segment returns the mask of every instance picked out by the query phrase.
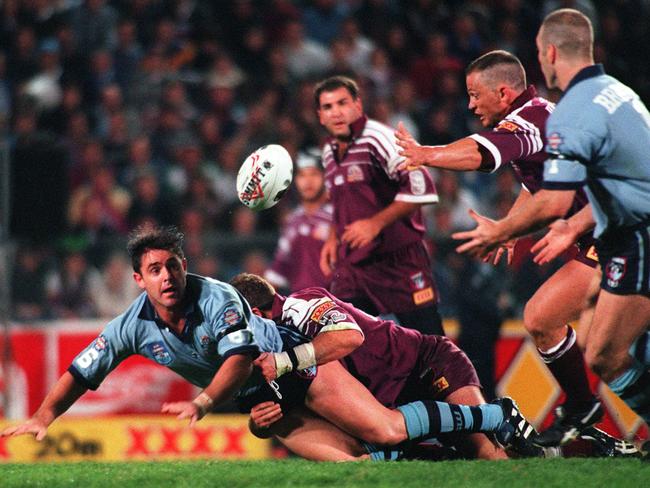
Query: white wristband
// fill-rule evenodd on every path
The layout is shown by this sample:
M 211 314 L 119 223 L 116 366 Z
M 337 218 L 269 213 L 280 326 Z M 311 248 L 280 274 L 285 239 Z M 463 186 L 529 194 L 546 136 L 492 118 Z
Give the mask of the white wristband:
M 273 355 L 275 360 L 276 372 L 276 377 L 279 377 L 293 370 L 293 366 L 290 358 L 287 352 L 282 352 L 280 353 L 274 353 Z
M 315 355 L 315 350 L 313 344 L 310 342 L 306 342 L 308 343 L 301 344 L 293 348 L 293 352 L 294 351 L 298 360 L 298 365 L 297 363 L 296 369 L 302 370 L 318 364 Z
M 199 409 L 200 413 L 202 417 L 211 410 L 214 403 L 213 399 L 203 391 L 192 401 Z

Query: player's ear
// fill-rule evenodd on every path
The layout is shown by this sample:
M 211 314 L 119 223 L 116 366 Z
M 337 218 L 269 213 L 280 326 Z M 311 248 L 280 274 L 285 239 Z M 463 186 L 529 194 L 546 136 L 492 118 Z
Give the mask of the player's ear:
M 252 307 L 252 313 L 258 316 L 263 317 L 263 315 L 261 311 L 258 307 Z
M 133 272 L 133 277 L 136 283 L 141 289 L 145 289 L 145 284 L 143 278 L 141 274 L 137 272 Z
M 188 259 L 184 258 L 182 260 L 182 267 L 183 271 L 187 272 L 187 260 Z

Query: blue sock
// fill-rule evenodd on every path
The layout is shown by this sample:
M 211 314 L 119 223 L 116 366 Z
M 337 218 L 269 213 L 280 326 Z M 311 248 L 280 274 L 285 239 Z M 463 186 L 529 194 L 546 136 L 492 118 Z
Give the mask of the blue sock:
M 416 401 L 397 408 L 403 414 L 409 439 L 419 439 L 449 432 L 491 432 L 497 430 L 503 421 L 503 413 L 501 407 L 497 405 L 487 404 L 476 406 L 457 405 L 433 401 Z
M 404 451 L 393 448 L 381 448 L 373 444 L 364 442 L 363 445 L 366 450 L 370 456 L 371 461 L 395 461 L 399 460 L 403 452 Z
M 621 375 L 610 382 L 608 385 L 613 392 L 617 395 L 648 424 L 650 421 L 650 373 L 643 364 L 635 360 L 630 368 Z

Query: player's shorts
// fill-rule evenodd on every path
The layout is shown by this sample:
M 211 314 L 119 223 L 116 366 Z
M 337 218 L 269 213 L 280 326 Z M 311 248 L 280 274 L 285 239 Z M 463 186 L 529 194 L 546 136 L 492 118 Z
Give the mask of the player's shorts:
M 597 240 L 597 251 L 602 270 L 601 288 L 611 293 L 619 295 L 627 295 L 631 294 L 650 295 L 650 224 L 646 223 L 642 225 L 617 230 L 603 236 Z
M 280 404 L 284 413 L 297 405 L 304 405 L 307 392 L 317 373 L 317 367 L 313 366 L 304 370 L 292 372 L 284 375 L 269 383 L 266 382 L 259 371 L 255 370 L 247 385 L 238 392 L 234 399 L 237 408 L 243 413 L 248 413 L 254 405 L 268 401 L 273 401 Z M 308 341 L 297 329 L 281 325 L 277 325 L 283 344 L 283 350 L 289 349 Z
M 479 378 L 473 365 L 465 353 L 452 342 L 449 338 L 441 336 L 425 336 L 421 346 L 417 364 L 397 400 L 397 405 L 419 400 L 432 400 L 443 401 L 448 395 L 465 386 L 474 386 L 481 388 Z
M 378 255 L 354 264 L 344 260 L 337 263 L 330 289 L 333 294 L 343 300 L 359 297 L 366 297 L 374 304 L 379 314 L 397 313 L 437 304 L 437 295 L 430 258 L 422 242 L 416 242 L 391 253 Z
M 590 233 L 578 239 L 576 244 L 578 249 L 573 259 L 593 268 L 597 268 L 599 264 L 598 259 L 598 254 L 596 250 L 596 241 Z
M 234 399 L 235 404 L 240 412 L 247 413 L 256 405 L 263 402 L 272 401 L 280 404 L 283 412 L 287 412 L 296 406 L 304 405 L 307 392 L 317 372 L 317 367 L 314 366 L 305 370 L 288 373 L 269 383 L 260 378 L 253 386 L 244 388 L 238 392 Z

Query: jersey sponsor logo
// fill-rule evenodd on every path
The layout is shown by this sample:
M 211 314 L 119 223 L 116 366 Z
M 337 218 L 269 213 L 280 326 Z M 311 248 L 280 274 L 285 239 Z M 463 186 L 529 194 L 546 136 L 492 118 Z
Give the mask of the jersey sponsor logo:
M 595 245 L 591 245 L 586 254 L 586 256 L 587 258 L 592 260 L 598 262 L 598 256 L 597 252 L 595 248 Z
M 547 143 L 550 149 L 554 151 L 558 150 L 559 146 L 563 143 L 563 139 L 561 135 L 559 133 L 555 132 L 554 132 L 547 137 Z
M 322 325 L 330 325 L 339 323 L 347 320 L 349 316 L 337 310 L 329 310 L 323 314 L 319 322 Z
M 434 394 L 438 394 L 445 390 L 449 388 L 449 384 L 445 377 L 443 376 L 442 376 L 432 382 L 432 386 Z
M 520 128 L 516 123 L 509 121 L 505 120 L 501 122 L 500 122 L 495 129 L 495 131 L 500 130 L 506 130 L 511 132 L 515 132 L 521 129 Z
M 153 359 L 158 363 L 162 365 L 167 365 L 172 362 L 172 358 L 170 353 L 163 342 L 157 341 L 147 345 L 147 347 Z
M 627 257 L 612 257 L 610 261 L 607 264 L 605 274 L 606 272 L 606 280 L 608 287 L 615 288 L 619 286 L 621 279 L 625 276 L 627 264 Z
M 425 194 L 426 190 L 426 181 L 422 172 L 418 170 L 413 171 L 409 172 L 409 178 L 410 188 L 413 195 L 421 195 Z
M 356 182 L 364 181 L 364 175 L 362 169 L 357 165 L 352 165 L 347 168 L 347 180 L 349 183 Z
M 100 335 L 95 341 L 94 348 L 98 351 L 106 350 L 107 344 L 106 338 L 102 335 Z
M 238 330 L 225 336 L 232 344 L 248 344 L 252 342 L 252 333 L 248 330 Z
M 336 175 L 333 182 L 335 186 L 339 186 L 344 184 L 345 180 L 344 176 L 342 175 Z
M 413 293 L 413 300 L 416 306 L 433 300 L 435 295 L 432 286 L 427 288 Z
M 335 307 L 337 305 L 333 301 L 329 300 L 323 303 L 316 308 L 312 313 L 309 319 L 316 322 L 319 322 L 322 316 L 329 310 Z
M 224 313 L 224 321 L 228 326 L 232 326 L 237 324 L 241 322 L 242 320 L 241 314 L 240 314 L 238 310 L 234 309 L 227 309 Z
M 427 283 L 423 272 L 419 272 L 415 273 L 410 276 L 411 283 L 414 289 L 416 290 L 420 290 L 424 289 Z

